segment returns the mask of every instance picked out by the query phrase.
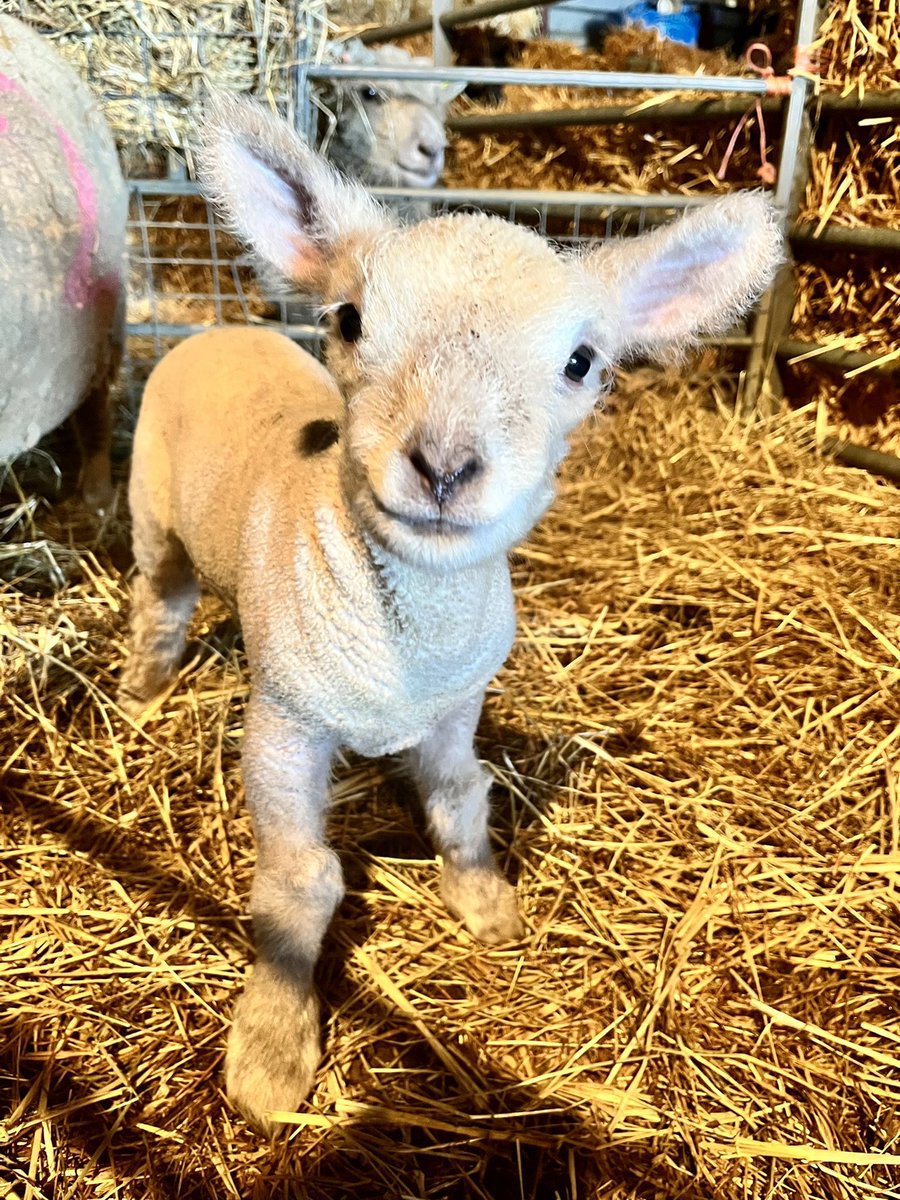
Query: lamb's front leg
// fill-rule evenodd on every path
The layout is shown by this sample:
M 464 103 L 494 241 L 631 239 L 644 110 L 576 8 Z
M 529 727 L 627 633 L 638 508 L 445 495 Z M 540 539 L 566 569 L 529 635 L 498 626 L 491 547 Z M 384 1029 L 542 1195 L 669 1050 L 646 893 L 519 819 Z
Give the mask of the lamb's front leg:
M 498 943 L 522 937 L 523 928 L 516 906 L 515 889 L 502 877 L 489 846 L 488 827 L 490 777 L 474 754 L 474 734 L 483 700 L 479 697 L 455 710 L 434 729 L 430 736 L 407 754 L 411 768 L 423 800 L 432 838 L 443 859 L 441 893 L 450 912 L 464 921 L 473 936 L 487 943 Z
M 302 732 L 276 702 L 254 694 L 248 706 L 242 764 L 247 800 L 252 815 L 258 855 L 250 899 L 258 958 L 235 1009 L 225 1064 L 228 1096 L 255 1126 L 267 1131 L 273 1126 L 267 1115 L 272 1110 L 295 1110 L 312 1086 L 320 1056 L 319 1007 L 313 984 L 313 971 L 328 924 L 344 892 L 338 857 L 324 844 L 324 825 L 332 747 L 330 740 Z

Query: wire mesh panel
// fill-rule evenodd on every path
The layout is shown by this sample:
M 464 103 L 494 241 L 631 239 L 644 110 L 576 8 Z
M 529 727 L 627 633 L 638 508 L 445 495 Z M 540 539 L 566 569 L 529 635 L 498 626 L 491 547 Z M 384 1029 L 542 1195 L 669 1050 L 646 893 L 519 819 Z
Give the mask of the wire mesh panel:
M 144 180 L 134 188 L 131 217 L 132 293 L 128 322 L 132 336 L 128 370 L 131 390 L 139 388 L 146 366 L 160 357 L 172 342 L 202 328 L 222 322 L 263 323 L 282 330 L 315 349 L 319 341 L 315 309 L 309 298 L 275 296 L 262 291 L 240 247 L 217 226 L 215 218 L 190 181 L 153 184 Z M 563 246 L 575 246 L 587 240 L 639 233 L 649 226 L 702 199 L 686 196 L 443 189 L 419 191 L 375 188 L 373 192 L 402 215 L 420 217 L 462 211 L 489 211 L 532 228 Z M 292 34 L 307 53 L 296 57 L 287 106 L 289 117 L 314 140 L 316 135 L 316 109 L 311 100 L 316 85 L 335 78 L 355 87 L 371 73 L 379 78 L 458 79 L 479 75 L 478 70 L 352 67 L 322 60 L 325 51 L 313 6 L 299 5 Z M 596 84 L 602 77 L 613 87 L 624 87 L 635 80 L 596 72 L 563 72 L 572 81 Z M 759 90 L 760 80 L 718 79 L 716 84 L 736 90 Z M 553 72 L 525 72 L 532 83 L 554 83 Z M 523 72 L 487 72 L 502 81 Z
M 190 181 L 144 181 L 132 187 L 129 223 L 130 270 L 128 320 L 130 338 L 125 377 L 129 393 L 136 398 L 150 369 L 169 347 L 191 334 L 220 323 L 262 324 L 282 331 L 316 352 L 320 339 L 315 302 L 309 297 L 267 291 L 256 278 L 247 252 L 219 222 L 214 211 Z M 376 189 L 374 193 L 388 205 L 419 206 L 422 216 L 468 211 L 489 211 L 527 226 L 561 246 L 576 246 L 586 241 L 642 232 L 648 225 L 670 217 L 687 203 L 680 197 L 599 197 L 582 193 L 494 192 L 440 189 L 432 191 Z

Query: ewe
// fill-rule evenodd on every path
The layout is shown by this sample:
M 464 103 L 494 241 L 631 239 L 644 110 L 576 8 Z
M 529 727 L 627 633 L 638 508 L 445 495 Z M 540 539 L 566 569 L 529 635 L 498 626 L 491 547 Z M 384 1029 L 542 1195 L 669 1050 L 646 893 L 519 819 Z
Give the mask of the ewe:
M 128 200 L 112 138 L 89 91 L 44 38 L 10 16 L 0 15 L 0 325 L 3 353 L 0 368 L 0 462 L 16 458 L 73 413 L 83 456 L 82 488 L 87 504 L 100 510 L 111 500 L 108 393 L 121 356 L 124 332 L 125 226 Z

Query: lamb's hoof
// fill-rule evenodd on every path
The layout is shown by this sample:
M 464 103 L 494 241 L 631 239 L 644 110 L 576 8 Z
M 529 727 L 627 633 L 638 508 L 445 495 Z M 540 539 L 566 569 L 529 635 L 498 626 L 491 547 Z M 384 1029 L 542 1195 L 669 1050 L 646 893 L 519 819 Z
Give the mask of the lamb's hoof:
M 236 1005 L 226 1057 L 226 1087 L 229 1098 L 253 1127 L 266 1134 L 273 1134 L 278 1124 L 272 1113 L 296 1111 L 311 1090 L 320 1058 L 319 1006 L 314 991 L 288 978 L 265 964 L 256 967 Z
M 524 933 L 524 927 L 517 910 L 515 889 L 492 867 L 476 867 L 461 869 L 445 865 L 442 878 L 442 896 L 450 912 L 463 921 L 471 934 L 484 943 L 497 944 L 520 939 Z
M 153 698 L 148 699 L 137 695 L 121 686 L 116 693 L 116 703 L 123 713 L 133 720 L 137 720 L 149 708 Z
M 98 518 L 103 518 L 114 508 L 115 490 L 109 481 L 101 481 L 94 483 L 84 483 L 82 487 L 82 499 L 86 508 Z

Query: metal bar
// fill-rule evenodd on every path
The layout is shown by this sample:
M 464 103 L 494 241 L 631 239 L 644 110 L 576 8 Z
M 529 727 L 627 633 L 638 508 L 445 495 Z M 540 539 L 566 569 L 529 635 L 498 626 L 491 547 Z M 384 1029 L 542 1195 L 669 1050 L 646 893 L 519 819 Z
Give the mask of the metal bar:
M 489 2 L 475 5 L 470 8 L 444 13 L 440 18 L 440 23 L 446 32 L 460 26 L 533 7 L 534 0 L 489 0 Z M 395 40 L 430 31 L 433 23 L 429 17 L 377 27 L 366 31 L 360 35 L 360 40 L 365 44 Z M 544 0 L 544 6 L 548 7 L 560 3 L 562 0 Z
M 158 179 L 132 179 L 128 181 L 129 188 L 141 196 L 159 196 L 174 197 L 197 196 L 202 195 L 199 185 L 196 181 L 188 180 L 180 180 Z
M 598 126 L 621 124 L 666 124 L 678 121 L 717 121 L 741 116 L 747 111 L 748 101 L 742 98 L 728 98 L 720 101 L 709 100 L 670 102 L 639 108 L 634 103 L 594 107 L 543 110 L 528 112 L 510 112 L 484 113 L 450 118 L 446 123 L 447 129 L 459 133 L 469 133 L 549 127 L 558 128 L 577 126 Z M 765 115 L 773 115 L 781 111 L 782 100 L 774 98 L 765 98 L 760 101 Z
M 900 231 L 887 228 L 846 227 L 828 223 L 820 231 L 817 223 L 796 223 L 790 230 L 790 241 L 806 250 L 819 244 L 834 247 L 839 247 L 851 249 L 876 250 L 891 254 L 900 254 Z
M 677 75 L 565 70 L 504 68 L 450 67 L 440 68 L 366 66 L 324 63 L 308 67 L 308 78 L 313 79 L 386 80 L 432 82 L 472 83 L 486 85 L 565 86 L 631 90 L 725 92 L 763 94 L 767 91 L 766 79 L 755 77 Z
M 526 207 L 547 204 L 554 210 L 564 211 L 574 209 L 604 211 L 610 208 L 623 209 L 683 209 L 713 202 L 717 197 L 707 195 L 697 196 L 663 193 L 642 195 L 630 193 L 604 192 L 561 192 L 518 189 L 473 189 L 451 188 L 416 189 L 388 188 L 373 188 L 369 191 L 375 198 L 389 200 L 403 199 L 477 205 L 483 208 L 494 208 L 513 204 Z
M 453 61 L 453 53 L 443 22 L 450 13 L 452 0 L 432 0 L 431 30 L 432 34 L 432 60 L 435 67 L 439 68 L 451 66 Z
M 141 322 L 127 324 L 128 336 L 162 338 L 183 338 L 217 327 L 216 323 L 172 324 L 159 324 Z M 306 324 L 292 324 L 282 325 L 278 324 L 277 328 L 288 336 L 300 340 L 314 340 L 321 337 L 322 330 L 317 326 Z M 260 328 L 272 328 L 275 323 L 260 323 Z M 158 357 L 162 357 L 162 349 L 158 347 Z
M 831 456 L 846 466 L 864 470 L 871 473 L 900 483 L 900 458 L 860 445 L 844 441 L 835 437 L 825 437 L 819 447 L 820 453 Z
M 632 209 L 636 208 L 677 209 L 700 206 L 714 201 L 718 197 L 707 195 L 688 196 L 680 194 L 658 193 L 643 195 L 631 193 L 603 192 L 562 192 L 549 190 L 436 188 L 428 189 L 374 188 L 369 190 L 375 198 L 389 200 L 423 200 L 437 203 L 476 204 L 482 207 L 494 207 L 513 204 L 526 206 L 548 204 L 553 210 L 578 208 L 604 211 L 610 208 Z M 202 196 L 199 185 L 194 181 L 147 179 L 132 179 L 128 184 L 136 193 L 145 196 Z
M 857 94 L 842 96 L 831 93 L 823 93 L 813 99 L 812 103 L 815 108 L 827 113 L 847 113 L 851 115 L 858 113 L 868 115 L 889 115 L 900 114 L 900 89 L 881 91 L 867 91 L 861 96 Z
M 776 397 L 766 394 L 775 359 L 775 343 L 782 331 L 777 326 L 789 323 L 792 306 L 793 274 L 790 265 L 785 265 L 778 273 L 774 282 L 762 297 L 752 331 L 753 345 L 748 356 L 747 372 L 742 407 L 759 408 L 764 401 L 770 403 Z M 794 75 L 783 126 L 774 200 L 781 211 L 785 226 L 795 215 L 800 193 L 807 177 L 809 168 L 808 153 L 800 163 L 809 82 L 803 75 Z M 809 47 L 814 40 L 819 19 L 818 0 L 800 0 L 794 49 Z
M 449 118 L 446 124 L 447 129 L 459 133 L 472 133 L 547 127 L 598 126 L 621 124 L 667 124 L 679 121 L 719 121 L 741 116 L 748 108 L 745 100 L 730 97 L 721 100 L 669 101 L 654 105 L 637 107 L 632 103 L 593 107 L 552 109 L 527 112 L 489 112 Z M 855 115 L 900 115 L 900 89 L 893 91 L 843 97 L 826 94 L 812 100 L 813 107 L 819 112 Z M 774 116 L 783 110 L 783 97 L 765 97 L 759 101 L 765 116 Z
M 432 27 L 431 17 L 381 26 L 367 30 L 359 35 L 359 40 L 366 45 L 397 40 L 429 32 Z
M 792 339 L 783 339 L 777 346 L 777 357 L 784 359 L 803 358 L 803 362 L 796 365 L 807 365 L 826 364 L 842 370 L 852 370 L 862 367 L 870 367 L 873 372 L 890 375 L 900 373 L 900 359 L 895 359 L 876 366 L 870 366 L 884 356 L 873 352 L 822 349 L 815 343 Z

